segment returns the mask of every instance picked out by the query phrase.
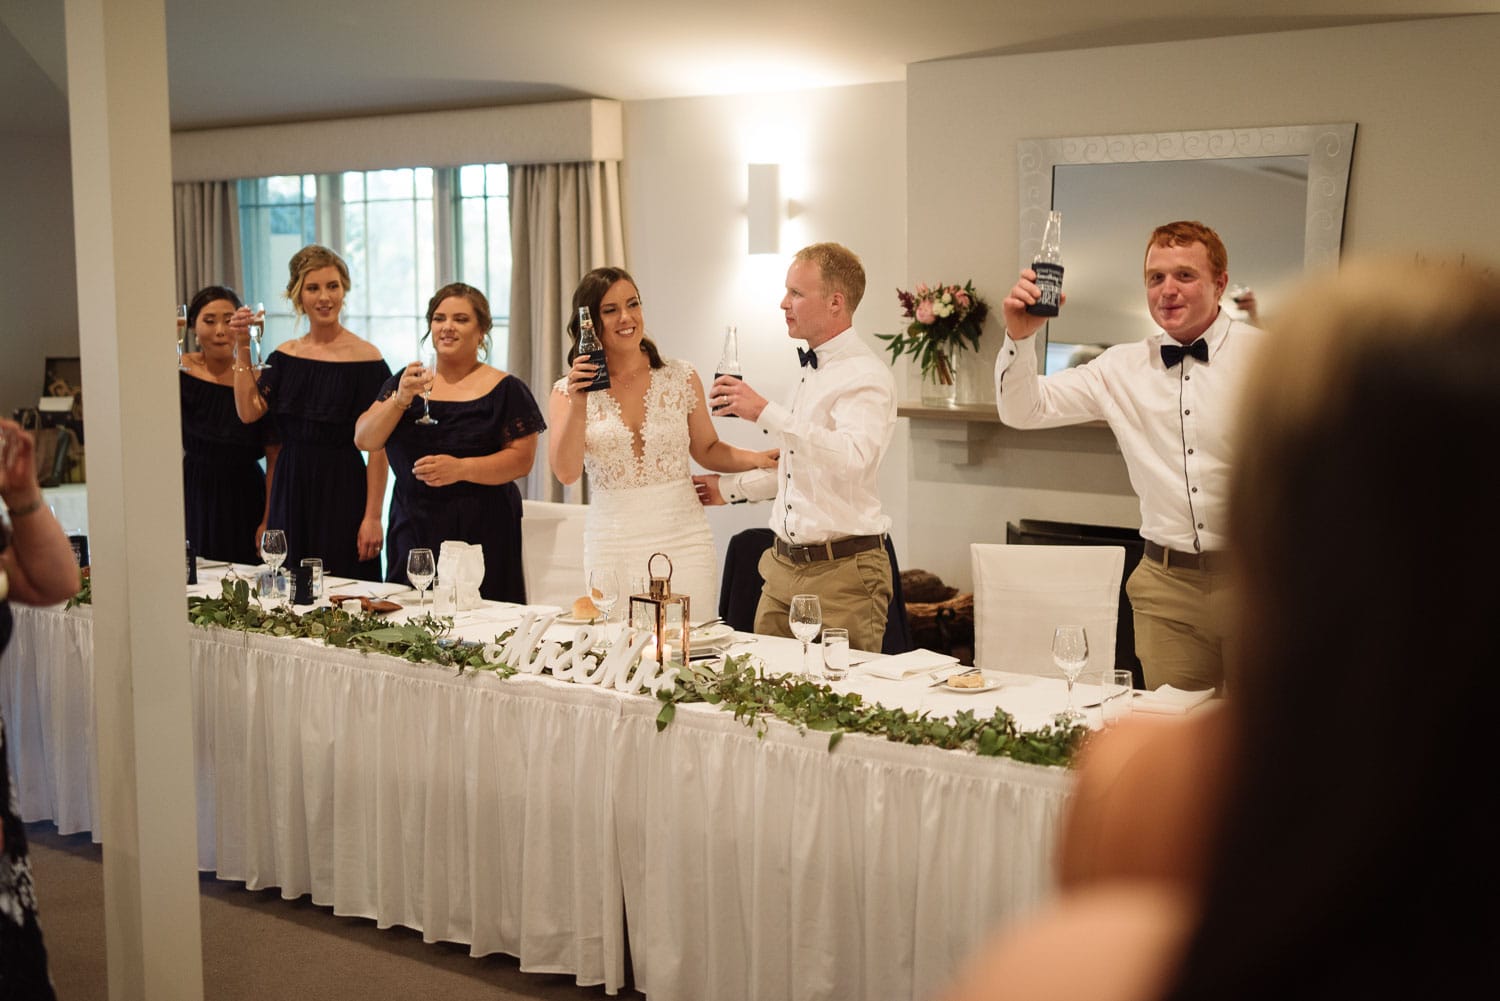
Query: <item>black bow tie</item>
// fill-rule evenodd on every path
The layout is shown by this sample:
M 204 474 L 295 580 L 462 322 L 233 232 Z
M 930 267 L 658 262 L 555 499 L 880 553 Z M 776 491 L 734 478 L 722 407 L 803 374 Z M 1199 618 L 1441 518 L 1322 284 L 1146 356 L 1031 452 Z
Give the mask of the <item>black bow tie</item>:
M 1179 365 L 1186 356 L 1191 356 L 1204 363 L 1209 362 L 1209 352 L 1207 342 L 1201 337 L 1188 345 L 1184 346 L 1174 342 L 1163 343 L 1160 347 L 1161 356 L 1166 366 L 1170 368 Z
M 809 349 L 805 350 L 799 347 L 797 349 L 800 366 L 805 367 L 810 366 L 816 370 L 818 366 L 818 359 L 814 349 Z

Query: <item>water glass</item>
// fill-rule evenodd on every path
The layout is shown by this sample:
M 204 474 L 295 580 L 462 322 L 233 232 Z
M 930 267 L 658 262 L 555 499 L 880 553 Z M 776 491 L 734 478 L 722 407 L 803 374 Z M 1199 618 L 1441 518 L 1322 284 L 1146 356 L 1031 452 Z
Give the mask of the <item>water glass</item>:
M 457 585 L 453 582 L 446 582 L 440 579 L 432 585 L 433 615 L 439 617 L 451 617 L 457 613 Z
M 300 562 L 302 566 L 311 568 L 312 578 L 312 596 L 315 601 L 321 599 L 323 595 L 323 561 L 316 557 L 305 557 Z
M 850 664 L 850 652 L 848 631 L 844 628 L 826 627 L 822 631 L 822 645 L 824 674 L 828 681 L 840 681 L 848 676 Z
M 1101 713 L 1104 726 L 1110 727 L 1129 717 L 1132 711 L 1134 694 L 1132 673 L 1128 670 L 1109 670 L 1104 673 L 1101 697 Z

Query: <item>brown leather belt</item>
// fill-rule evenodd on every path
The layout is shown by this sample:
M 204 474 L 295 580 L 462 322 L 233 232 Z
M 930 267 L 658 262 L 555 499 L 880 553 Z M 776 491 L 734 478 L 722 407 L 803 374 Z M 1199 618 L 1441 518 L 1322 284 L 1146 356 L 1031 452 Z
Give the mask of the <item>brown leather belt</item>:
M 1144 540 L 1144 556 L 1166 568 L 1179 568 L 1210 572 L 1216 572 L 1228 569 L 1228 558 L 1225 552 L 1186 553 L 1165 548 L 1149 540 Z
M 807 563 L 839 559 L 884 547 L 884 538 L 881 534 L 847 537 L 820 544 L 808 545 L 790 545 L 778 536 L 773 543 L 776 554 L 796 563 Z

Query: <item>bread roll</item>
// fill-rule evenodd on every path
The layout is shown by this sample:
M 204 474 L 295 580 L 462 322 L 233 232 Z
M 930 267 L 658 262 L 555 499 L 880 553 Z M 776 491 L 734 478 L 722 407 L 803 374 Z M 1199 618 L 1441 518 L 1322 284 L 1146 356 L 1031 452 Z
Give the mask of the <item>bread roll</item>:
M 963 689 L 971 689 L 983 687 L 985 683 L 985 679 L 981 672 L 965 673 L 950 676 L 947 680 L 948 687 Z
M 587 619 L 592 620 L 602 614 L 589 596 L 581 596 L 574 601 L 572 607 L 572 617 L 579 619 Z

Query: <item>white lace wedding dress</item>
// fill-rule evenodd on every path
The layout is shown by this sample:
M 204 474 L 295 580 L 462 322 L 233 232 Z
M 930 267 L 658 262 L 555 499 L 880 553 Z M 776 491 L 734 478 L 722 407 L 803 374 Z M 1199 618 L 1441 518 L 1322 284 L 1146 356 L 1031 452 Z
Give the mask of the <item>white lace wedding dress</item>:
M 690 381 L 691 367 L 684 362 L 669 359 L 663 368 L 651 370 L 640 442 L 623 421 L 618 404 L 608 392 L 588 393 L 584 467 L 589 481 L 589 508 L 585 526 L 585 567 L 613 566 L 621 589 L 621 609 L 625 609 L 633 580 L 646 578 L 648 560 L 656 552 L 666 553 L 672 564 L 671 592 L 689 596 L 691 621 L 700 621 L 718 615 L 718 575 L 712 533 L 690 477 L 688 416 L 698 402 Z M 656 561 L 656 572 L 665 573 L 665 561 Z M 566 379 L 557 382 L 556 388 L 566 393 Z

